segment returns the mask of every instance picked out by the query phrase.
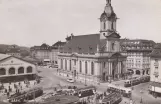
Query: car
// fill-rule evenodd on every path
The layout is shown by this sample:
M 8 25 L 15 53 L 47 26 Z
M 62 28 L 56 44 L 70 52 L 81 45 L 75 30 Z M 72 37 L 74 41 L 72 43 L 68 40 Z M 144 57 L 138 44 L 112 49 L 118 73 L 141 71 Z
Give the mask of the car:
M 73 83 L 76 81 L 73 79 L 67 79 L 68 82 Z

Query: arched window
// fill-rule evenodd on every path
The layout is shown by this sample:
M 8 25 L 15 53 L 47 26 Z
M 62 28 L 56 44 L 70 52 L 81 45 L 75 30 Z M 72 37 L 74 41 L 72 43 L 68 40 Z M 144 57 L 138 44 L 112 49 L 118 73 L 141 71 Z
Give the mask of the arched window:
M 103 25 L 104 31 L 106 28 L 106 22 L 104 22 Z
M 72 64 L 70 59 L 70 70 L 72 70 Z
M 28 67 L 27 68 L 27 73 L 32 73 L 32 69 L 34 69 L 30 66 Z
M 15 74 L 15 67 L 14 69 L 13 67 L 9 69 L 9 73 L 10 75 Z
M 0 68 L 0 75 L 6 75 L 6 72 L 5 68 Z
M 85 74 L 89 73 L 88 72 L 88 65 L 86 61 L 85 63 Z
M 94 63 L 92 61 L 91 66 L 91 75 L 94 75 Z
M 63 59 L 61 59 L 61 69 L 63 69 Z
M 67 70 L 67 60 L 65 60 L 65 70 Z
M 18 74 L 20 74 L 24 73 L 24 67 L 20 67 L 19 69 L 18 67 Z
M 113 51 L 115 48 L 115 43 L 111 43 L 113 44 L 111 46 Z
M 80 74 L 82 71 L 82 62 L 80 60 Z

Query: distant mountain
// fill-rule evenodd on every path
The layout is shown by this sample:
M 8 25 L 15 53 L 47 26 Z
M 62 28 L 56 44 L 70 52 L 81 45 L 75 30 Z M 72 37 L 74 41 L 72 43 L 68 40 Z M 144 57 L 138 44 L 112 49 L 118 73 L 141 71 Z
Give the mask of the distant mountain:
M 16 47 L 18 47 L 20 49 L 21 55 L 25 57 L 26 56 L 30 55 L 30 48 L 29 47 L 21 46 L 16 45 Z M 12 46 L 13 45 L 1 44 L 0 45 L 0 53 L 6 53 L 4 52 L 8 49 L 7 48 Z

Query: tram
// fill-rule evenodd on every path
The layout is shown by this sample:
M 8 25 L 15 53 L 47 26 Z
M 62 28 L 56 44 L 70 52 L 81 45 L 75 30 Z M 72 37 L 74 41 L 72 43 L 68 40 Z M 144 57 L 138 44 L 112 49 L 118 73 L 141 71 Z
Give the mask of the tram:
M 107 92 L 112 93 L 110 92 L 115 92 L 119 93 L 124 97 L 130 98 L 132 93 L 132 90 L 131 89 L 120 86 L 115 85 L 111 84 L 109 84 L 107 90 Z
M 122 100 L 122 96 L 118 93 L 110 93 L 109 95 L 105 96 L 106 97 L 102 100 L 102 104 L 119 104 Z
M 78 98 L 82 98 L 94 95 L 96 91 L 96 87 L 94 86 L 90 86 L 86 87 L 77 89 L 74 91 L 74 95 L 80 97 Z
M 125 81 L 124 86 L 125 87 L 129 87 L 140 84 L 141 83 L 145 83 L 150 81 L 150 76 L 142 76 L 140 77 L 136 77 Z
M 9 96 L 9 102 L 14 103 L 22 102 L 20 103 L 27 101 L 27 100 L 31 100 L 42 95 L 43 94 L 43 90 L 42 87 L 39 87 L 35 88 L 22 92 L 17 93 L 13 95 L 12 94 L 10 98 Z

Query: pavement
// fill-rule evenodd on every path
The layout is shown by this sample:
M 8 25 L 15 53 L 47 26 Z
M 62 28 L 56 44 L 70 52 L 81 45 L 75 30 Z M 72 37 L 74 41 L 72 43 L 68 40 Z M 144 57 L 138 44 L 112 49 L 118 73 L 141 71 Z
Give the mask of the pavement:
M 41 86 L 44 88 L 57 87 L 60 85 L 63 86 L 70 86 L 85 87 L 85 84 L 83 83 L 78 82 L 72 83 L 67 82 L 67 78 L 62 76 L 57 75 L 57 73 L 56 69 L 52 68 L 38 68 L 39 73 L 38 74 L 43 77 L 41 82 L 40 85 Z M 161 104 L 161 98 L 154 98 L 152 95 L 148 94 L 148 89 L 149 83 L 144 83 L 134 86 L 134 90 L 132 92 L 132 98 L 135 103 L 136 104 L 140 104 L 141 99 L 142 97 L 143 103 L 144 104 Z M 107 85 L 110 83 L 102 83 L 95 85 L 97 87 L 97 91 L 101 93 L 107 90 Z M 119 104 L 129 104 L 130 100 L 129 98 L 123 98 L 123 101 Z M 114 84 L 120 84 L 118 85 L 123 86 L 124 82 L 124 80 L 119 80 L 121 81 L 115 81 L 111 83 Z M 140 93 L 141 90 L 144 93 Z M 46 90 L 49 92 L 50 92 L 50 90 Z

